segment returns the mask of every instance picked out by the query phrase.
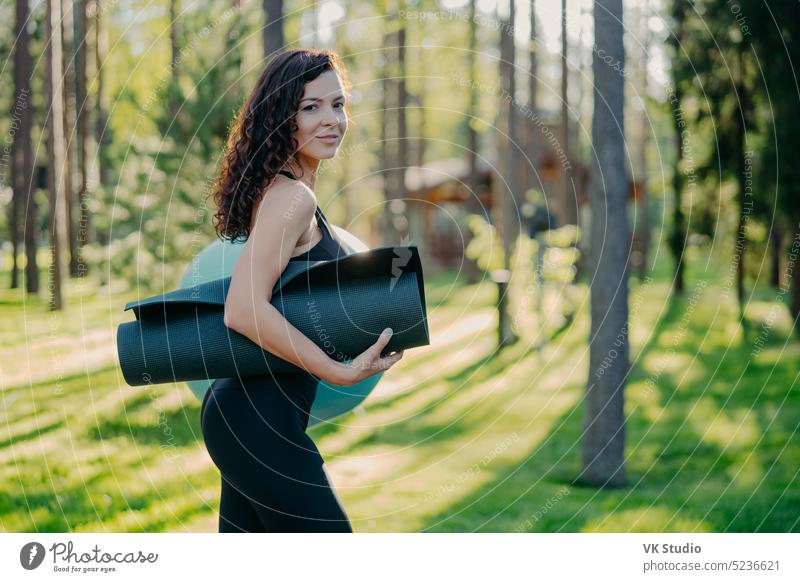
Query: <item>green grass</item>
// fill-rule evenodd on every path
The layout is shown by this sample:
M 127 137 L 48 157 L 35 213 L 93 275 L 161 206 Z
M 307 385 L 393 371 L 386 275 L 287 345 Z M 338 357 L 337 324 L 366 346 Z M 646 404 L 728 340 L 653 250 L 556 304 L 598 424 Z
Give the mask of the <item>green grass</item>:
M 490 282 L 469 286 L 450 273 L 428 279 L 426 288 L 433 345 L 411 351 L 383 380 L 363 408 L 312 430 L 338 494 L 358 531 L 800 531 L 800 389 L 797 384 L 799 344 L 792 336 L 792 322 L 772 290 L 758 287 L 748 305 L 746 328 L 738 325 L 732 292 L 727 291 L 721 275 L 690 268 L 685 298 L 670 300 L 667 262 L 659 262 L 652 281 L 631 284 L 631 339 L 633 364 L 626 392 L 627 488 L 602 490 L 573 486 L 579 475 L 583 388 L 588 374 L 588 295 L 584 284 L 574 294 L 580 306 L 573 324 L 538 352 L 532 328 L 517 329 L 522 340 L 498 353 L 495 347 L 495 290 Z M 216 531 L 220 478 L 204 447 L 199 427 L 199 404 L 185 385 L 126 386 L 115 363 L 113 341 L 116 324 L 129 318 L 120 308 L 136 294 L 100 296 L 89 282 L 70 282 L 68 312 L 51 316 L 42 300 L 6 290 L 0 292 L 0 351 L 0 531 Z M 692 266 L 706 263 L 692 255 Z

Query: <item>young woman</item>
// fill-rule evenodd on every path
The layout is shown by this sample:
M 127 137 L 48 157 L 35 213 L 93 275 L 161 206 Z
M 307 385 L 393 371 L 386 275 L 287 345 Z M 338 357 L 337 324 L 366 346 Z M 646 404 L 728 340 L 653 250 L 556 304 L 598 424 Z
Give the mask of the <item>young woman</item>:
M 347 365 L 336 361 L 294 327 L 270 303 L 272 289 L 289 261 L 333 259 L 348 252 L 318 207 L 314 189 L 320 160 L 333 158 L 347 130 L 347 75 L 336 54 L 326 50 L 290 50 L 277 55 L 266 67 L 231 130 L 221 174 L 212 193 L 218 211 L 213 218 L 218 235 L 232 239 L 243 237 L 247 240 L 232 276 L 225 307 L 225 324 L 275 354 L 297 365 L 304 372 L 216 380 L 206 393 L 201 410 L 201 423 L 205 444 L 222 477 L 219 532 L 352 532 L 351 525 L 330 485 L 320 452 L 305 431 L 319 379 L 347 387 L 390 367 L 402 358 L 402 351 L 381 357 L 392 330 L 385 330 L 374 345 Z

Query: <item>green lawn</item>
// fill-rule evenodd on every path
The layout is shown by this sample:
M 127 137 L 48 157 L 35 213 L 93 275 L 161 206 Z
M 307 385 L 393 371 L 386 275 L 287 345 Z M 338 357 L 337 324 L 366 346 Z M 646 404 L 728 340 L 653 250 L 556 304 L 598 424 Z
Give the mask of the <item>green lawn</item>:
M 588 372 L 588 295 L 584 284 L 574 293 L 580 305 L 574 324 L 537 352 L 533 332 L 520 328 L 521 341 L 499 353 L 495 349 L 494 287 L 489 283 L 468 286 L 450 274 L 429 279 L 427 288 L 432 346 L 412 350 L 383 380 L 364 408 L 310 431 L 327 461 L 328 470 L 356 531 L 800 531 L 800 390 L 797 380 L 800 345 L 791 335 L 792 322 L 770 288 L 758 288 L 748 306 L 748 332 L 737 324 L 733 292 L 725 287 L 723 277 L 690 270 L 685 298 L 670 302 L 666 261 L 647 283 L 631 282 L 631 334 L 633 365 L 626 393 L 628 488 L 602 491 L 571 485 L 580 472 L 581 397 Z M 127 387 L 115 363 L 114 336 L 117 324 L 130 318 L 120 310 L 136 293 L 103 297 L 89 282 L 70 282 L 70 311 L 50 316 L 43 301 L 0 290 L 0 423 L 0 531 L 216 531 L 219 476 L 204 447 L 199 427 L 199 403 L 185 385 Z

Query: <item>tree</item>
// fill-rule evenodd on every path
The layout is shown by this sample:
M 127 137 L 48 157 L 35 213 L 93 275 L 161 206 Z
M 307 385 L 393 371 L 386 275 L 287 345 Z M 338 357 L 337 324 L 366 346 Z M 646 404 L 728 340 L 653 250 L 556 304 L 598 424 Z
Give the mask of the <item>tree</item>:
M 110 166 L 108 162 L 108 145 L 111 141 L 110 130 L 108 126 L 108 115 L 109 107 L 104 68 L 107 51 L 108 36 L 103 20 L 103 10 L 99 0 L 93 1 L 95 33 L 94 44 L 94 59 L 96 79 L 96 95 L 95 142 L 97 150 L 96 159 L 96 169 L 97 184 L 101 191 L 110 182 Z M 101 246 L 109 242 L 109 233 L 104 230 L 99 229 L 96 231 L 98 242 Z
M 230 6 L 220 14 L 204 14 L 202 18 L 216 23 L 230 17 L 228 28 L 221 34 L 208 39 L 204 51 L 198 51 L 194 59 L 181 62 L 181 74 L 191 79 L 202 79 L 191 92 L 184 93 L 170 80 L 172 91 L 160 92 L 148 111 L 159 136 L 159 141 L 136 143 L 135 154 L 125 161 L 129 171 L 121 172 L 114 197 L 105 197 L 106 211 L 102 213 L 104 218 L 111 216 L 111 209 L 126 220 L 116 219 L 113 224 L 114 244 L 108 249 L 92 249 L 101 266 L 99 270 L 138 288 L 161 289 L 175 284 L 176 270 L 162 270 L 159 266 L 187 264 L 200 249 L 201 230 L 212 236 L 207 219 L 208 207 L 200 198 L 210 184 L 209 178 L 216 172 L 228 132 L 231 113 L 240 107 L 244 97 L 243 88 L 239 82 L 242 51 L 231 43 L 231 35 L 248 34 L 247 26 L 237 19 L 238 10 Z M 172 109 L 175 103 L 179 104 L 178 115 Z M 163 178 L 152 180 L 154 173 Z
M 535 117 L 537 114 L 538 80 L 538 46 L 536 38 L 537 23 L 536 22 L 535 1 L 531 0 L 529 4 L 530 16 L 530 34 L 528 48 L 529 77 L 528 84 L 528 107 L 532 115 L 526 116 L 525 130 L 526 134 L 526 149 L 531 160 L 526 165 L 526 187 L 530 187 L 538 182 L 539 178 L 535 160 L 533 154 L 537 137 Z
M 380 222 L 384 246 L 399 244 L 407 233 L 407 220 L 403 214 L 405 193 L 405 173 L 407 166 L 407 128 L 405 112 L 408 96 L 405 84 L 405 24 L 396 11 L 391 11 L 386 10 L 384 20 L 385 26 L 384 39 L 385 54 L 381 58 L 383 65 L 383 89 L 381 157 L 381 168 L 385 185 L 384 192 L 385 202 Z
M 406 187 L 406 171 L 408 167 L 408 123 L 406 117 L 406 108 L 408 104 L 408 89 L 406 85 L 406 78 L 408 74 L 406 55 L 406 23 L 405 18 L 399 18 L 398 22 L 400 26 L 397 30 L 397 73 L 396 77 L 397 93 L 397 108 L 395 112 L 397 119 L 397 139 L 395 148 L 397 159 L 394 172 L 395 176 L 394 182 L 396 189 L 393 193 L 394 198 L 403 202 L 397 206 L 394 212 L 397 216 L 392 221 L 397 231 L 398 243 L 408 238 L 408 219 L 403 211 L 406 207 L 407 192 Z M 400 2 L 400 9 L 405 11 L 405 2 Z
M 20 239 L 20 219 L 24 209 L 24 243 L 26 255 L 26 290 L 31 294 L 39 291 L 39 275 L 36 261 L 37 231 L 35 224 L 35 186 L 33 178 L 34 159 L 31 140 L 32 118 L 31 76 L 30 37 L 27 26 L 30 13 L 27 0 L 16 0 L 15 34 L 16 44 L 14 56 L 14 112 L 17 124 L 13 145 L 13 175 L 12 182 L 13 192 L 11 222 L 12 262 L 11 288 L 18 288 L 18 243 Z
M 46 83 L 46 100 L 49 105 L 47 120 L 48 135 L 47 146 L 49 162 L 47 168 L 50 205 L 49 227 L 52 265 L 50 271 L 50 310 L 59 310 L 63 308 L 62 293 L 62 285 L 66 263 L 64 255 L 64 246 L 67 240 L 66 176 L 65 171 L 63 121 L 62 68 L 61 7 L 60 0 L 47 0 L 46 9 L 47 66 Z
M 748 127 L 752 127 L 754 122 L 753 101 L 750 97 L 756 68 L 748 66 L 749 35 L 743 35 L 730 4 L 705 0 L 693 6 L 691 18 L 698 23 L 692 25 L 701 33 L 692 35 L 687 40 L 692 71 L 692 90 L 702 103 L 696 125 L 700 125 L 706 118 L 714 121 L 714 152 L 705 160 L 698 160 L 698 170 L 718 184 L 728 180 L 736 184 L 738 217 L 733 254 L 736 294 L 740 312 L 740 318 L 744 319 L 744 267 L 747 242 L 746 223 L 752 217 L 753 189 L 747 185 L 748 162 Z
M 283 0 L 262 0 L 263 11 L 265 16 L 265 24 L 262 33 L 265 59 L 269 59 L 283 49 L 285 43 L 283 29 L 284 25 L 283 4 Z
M 800 60 L 800 21 L 797 17 L 797 3 L 791 0 L 775 0 L 770 2 L 768 11 L 753 0 L 747 0 L 742 7 L 743 12 L 752 17 L 753 21 L 749 29 L 752 34 L 752 44 L 764 73 L 764 78 L 769 90 L 769 106 L 764 124 L 767 137 L 764 141 L 765 145 L 760 182 L 766 190 L 771 190 L 775 193 L 776 211 L 784 217 L 788 224 L 786 273 L 792 278 L 786 282 L 790 291 L 788 306 L 794 322 L 800 317 L 800 267 L 797 263 L 800 250 L 800 166 L 796 161 L 800 155 L 800 135 L 791 121 L 796 117 L 800 104 L 796 68 Z M 795 324 L 794 330 L 800 334 L 800 328 Z
M 91 214 L 88 209 L 88 200 L 86 200 L 88 189 L 88 160 L 89 156 L 88 129 L 87 70 L 88 10 L 89 0 L 79 0 L 78 25 L 77 29 L 78 35 L 75 54 L 77 119 L 77 155 L 78 187 L 76 193 L 76 197 L 79 203 L 78 249 L 83 249 L 89 242 L 89 234 Z M 85 276 L 87 267 L 82 255 L 79 252 L 78 276 Z
M 470 89 L 465 124 L 467 139 L 467 156 L 469 172 L 467 178 L 468 197 L 465 206 L 465 211 L 469 213 L 477 213 L 482 211 L 479 199 L 478 167 L 479 137 L 476 126 L 478 111 L 478 91 Z M 476 10 L 477 0 L 469 0 L 469 22 L 467 62 L 467 69 L 471 87 L 475 87 L 478 77 L 477 25 Z M 470 284 L 478 282 L 480 275 L 480 271 L 475 261 L 471 260 L 465 260 L 464 267 L 465 278 Z M 466 229 L 465 249 L 471 239 L 471 229 Z
M 675 0 L 672 7 L 675 34 L 670 41 L 675 50 L 673 62 L 673 111 L 679 142 L 679 154 L 682 159 L 687 153 L 681 148 L 692 147 L 697 152 L 680 161 L 687 184 L 693 186 L 696 180 L 708 186 L 693 199 L 694 230 L 717 237 L 713 224 L 719 224 L 720 209 L 723 202 L 722 187 L 727 182 L 736 184 L 738 220 L 732 254 L 731 285 L 735 284 L 741 318 L 744 314 L 744 266 L 747 243 L 747 223 L 753 216 L 753 195 L 752 180 L 748 178 L 752 161 L 748 133 L 754 126 L 754 101 L 752 94 L 758 68 L 750 63 L 750 33 L 744 34 L 735 12 L 741 5 L 703 0 L 689 4 Z M 685 103 L 695 103 L 691 117 L 686 117 Z M 675 233 L 673 242 L 676 252 L 681 241 L 681 233 Z M 675 224 L 681 226 L 682 216 L 676 216 Z M 692 139 L 690 129 L 698 134 Z M 680 182 L 676 176 L 676 189 Z
M 652 34 L 649 29 L 648 20 L 650 18 L 648 1 L 645 0 L 638 15 L 637 27 L 641 35 L 639 41 L 642 45 L 641 54 L 641 101 L 639 157 L 638 163 L 639 169 L 637 195 L 636 203 L 637 207 L 636 233 L 633 240 L 638 252 L 638 261 L 636 265 L 640 281 L 646 276 L 649 261 L 650 231 L 652 227 L 649 218 L 648 172 L 647 163 L 648 129 L 650 122 L 650 118 L 647 105 L 648 101 L 648 65 L 652 39 Z
M 377 57 L 381 66 L 381 82 L 382 86 L 381 107 L 381 122 L 380 126 L 381 132 L 379 162 L 384 185 L 384 195 L 386 202 L 385 207 L 381 213 L 379 223 L 381 230 L 382 242 L 385 246 L 396 242 L 388 235 L 391 215 L 389 208 L 392 185 L 393 151 L 389 143 L 391 132 L 391 120 L 389 113 L 391 102 L 391 68 L 388 50 L 384 49 Z M 393 37 L 392 22 L 393 18 L 391 14 L 387 14 L 383 19 L 384 31 L 384 47 L 390 47 Z
M 572 176 L 570 159 L 571 160 L 569 137 L 568 61 L 567 12 L 567 0 L 561 0 L 561 41 L 562 45 L 561 64 L 560 94 L 561 106 L 560 146 L 563 150 L 565 158 L 561 171 L 560 197 L 561 197 L 559 222 L 561 226 L 568 224 L 578 224 L 577 191 Z
M 610 56 L 614 63 L 624 66 L 622 0 L 596 0 L 594 6 L 595 50 L 592 65 L 594 84 L 594 109 L 592 125 L 593 165 L 590 181 L 590 196 L 592 212 L 591 239 L 593 270 L 590 284 L 591 298 L 590 369 L 585 398 L 585 417 L 582 448 L 582 482 L 596 486 L 618 486 L 626 483 L 624 459 L 624 387 L 629 365 L 628 340 L 628 296 L 627 273 L 629 238 L 626 212 L 627 186 L 623 108 L 624 100 L 624 78 L 596 55 L 601 54 Z
M 74 0 L 61 0 L 62 12 L 62 39 L 63 101 L 64 145 L 67 223 L 67 240 L 69 252 L 69 276 L 77 276 L 79 272 L 78 230 L 75 218 L 76 211 L 77 193 L 80 187 L 78 169 L 77 134 L 76 136 L 77 120 L 75 84 L 74 49 Z
M 673 281 L 673 292 L 677 295 L 683 294 L 685 285 L 684 280 L 684 256 L 687 237 L 687 226 L 683 210 L 684 168 L 684 135 L 686 135 L 686 122 L 683 112 L 683 101 L 684 87 L 691 72 L 690 65 L 681 53 L 683 49 L 684 31 L 686 19 L 686 7 L 682 2 L 676 1 L 672 5 L 673 35 L 668 40 L 674 51 L 672 62 L 672 87 L 668 99 L 675 131 L 676 156 L 672 182 L 673 198 L 673 215 L 667 242 L 675 263 Z
M 503 248 L 503 269 L 491 274 L 498 284 L 498 345 L 501 347 L 515 343 L 519 339 L 512 328 L 513 322 L 508 312 L 508 284 L 511 274 L 511 256 L 514 245 L 519 235 L 519 206 L 516 198 L 519 194 L 518 174 L 519 164 L 520 133 L 518 127 L 516 102 L 514 98 L 516 90 L 514 29 L 516 0 L 508 0 L 508 14 L 501 20 L 500 35 L 500 52 L 499 75 L 501 94 L 497 115 L 502 152 L 503 170 L 506 180 L 496 180 L 494 184 L 494 200 L 493 211 L 496 217 L 494 222 L 500 226 Z

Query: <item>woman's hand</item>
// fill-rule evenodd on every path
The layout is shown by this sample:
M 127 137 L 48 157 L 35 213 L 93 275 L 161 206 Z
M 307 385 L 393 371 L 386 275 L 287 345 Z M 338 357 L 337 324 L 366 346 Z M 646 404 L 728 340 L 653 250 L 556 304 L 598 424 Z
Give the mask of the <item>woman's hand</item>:
M 390 340 L 392 330 L 387 327 L 374 344 L 350 362 L 345 364 L 338 363 L 336 371 L 331 376 L 330 383 L 345 386 L 353 385 L 390 368 L 403 357 L 403 350 L 396 352 L 384 357 L 379 356 Z

